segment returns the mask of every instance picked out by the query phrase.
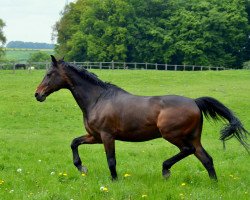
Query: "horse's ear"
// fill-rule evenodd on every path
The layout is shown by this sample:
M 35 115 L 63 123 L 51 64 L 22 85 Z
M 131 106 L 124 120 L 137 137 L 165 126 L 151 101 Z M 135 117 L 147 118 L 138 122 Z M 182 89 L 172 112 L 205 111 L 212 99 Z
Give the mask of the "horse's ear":
M 52 55 L 51 56 L 52 62 L 54 66 L 57 66 L 57 62 L 56 58 Z

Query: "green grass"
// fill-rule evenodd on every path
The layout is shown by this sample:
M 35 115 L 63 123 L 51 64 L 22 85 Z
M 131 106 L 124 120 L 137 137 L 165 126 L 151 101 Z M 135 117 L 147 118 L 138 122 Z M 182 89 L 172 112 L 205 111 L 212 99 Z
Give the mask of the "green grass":
M 166 181 L 161 176 L 161 166 L 163 161 L 177 153 L 178 149 L 169 143 L 161 139 L 140 143 L 116 142 L 118 181 L 112 182 L 110 176 L 105 156 L 103 145 L 82 145 L 79 149 L 82 160 L 89 170 L 88 176 L 84 177 L 79 174 L 73 165 L 70 144 L 72 139 L 85 133 L 82 122 L 82 114 L 70 93 L 66 89 L 50 95 L 44 103 L 37 102 L 34 97 L 34 92 L 44 75 L 45 71 L 33 71 L 29 73 L 25 71 L 18 71 L 14 74 L 10 71 L 0 71 L 0 199 L 49 199 L 53 200 L 104 199 L 110 200 L 135 199 L 226 199 L 250 199 L 250 178 L 249 169 L 250 157 L 239 143 L 233 139 L 226 143 L 227 149 L 223 151 L 222 144 L 219 140 L 219 130 L 223 123 L 209 123 L 205 121 L 202 140 L 203 145 L 213 158 L 219 181 L 216 183 L 210 180 L 203 166 L 194 156 L 190 156 L 173 166 L 171 170 L 172 176 Z M 234 111 L 242 121 L 247 129 L 250 130 L 249 110 L 250 106 L 250 71 L 192 72 L 149 71 L 139 70 L 135 71 L 123 70 L 93 70 L 101 79 L 116 84 L 132 93 L 140 95 L 153 95 L 176 94 L 194 98 L 202 96 L 211 96 L 217 98 Z M 108 192 L 99 191 L 101 186 L 108 187 Z M 123 177 L 127 173 L 132 176 Z M 59 175 L 66 172 L 67 176 Z
M 7 48 L 6 50 L 5 48 L 5 53 L 4 58 L 5 60 L 14 61 L 27 61 L 31 55 L 32 54 L 39 51 L 43 51 L 49 54 L 53 54 L 54 50 L 50 49 L 15 49 Z

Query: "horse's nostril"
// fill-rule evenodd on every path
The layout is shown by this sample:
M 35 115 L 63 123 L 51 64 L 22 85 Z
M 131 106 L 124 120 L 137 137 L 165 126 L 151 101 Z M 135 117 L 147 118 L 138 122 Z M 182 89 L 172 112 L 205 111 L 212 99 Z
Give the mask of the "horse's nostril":
M 35 97 L 39 96 L 38 95 L 38 93 L 35 93 Z

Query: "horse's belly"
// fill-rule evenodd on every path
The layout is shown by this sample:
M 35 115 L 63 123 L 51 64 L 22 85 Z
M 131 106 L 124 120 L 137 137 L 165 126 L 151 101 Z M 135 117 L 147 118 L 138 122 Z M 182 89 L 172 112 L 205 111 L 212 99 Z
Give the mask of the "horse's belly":
M 124 132 L 120 132 L 115 134 L 115 139 L 117 140 L 133 142 L 139 142 L 146 141 L 158 138 L 162 137 L 161 136 L 161 134 L 158 128 L 150 128 L 142 130 L 137 130 Z

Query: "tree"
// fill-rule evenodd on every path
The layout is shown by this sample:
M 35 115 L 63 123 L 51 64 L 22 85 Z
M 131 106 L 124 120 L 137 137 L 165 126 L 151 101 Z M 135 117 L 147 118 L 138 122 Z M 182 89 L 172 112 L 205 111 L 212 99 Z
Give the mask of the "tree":
M 3 33 L 3 28 L 5 25 L 5 24 L 1 18 L 0 21 L 0 59 L 1 57 L 4 53 L 2 46 L 5 44 L 6 40 L 6 38 Z
M 67 59 L 73 59 L 72 56 L 69 56 L 69 52 L 71 51 L 75 51 L 76 54 L 75 58 L 76 56 L 77 58 L 79 53 L 80 56 L 81 54 L 81 47 L 78 46 L 81 44 L 76 44 L 75 48 L 77 48 L 76 50 L 73 50 L 72 46 L 70 44 L 72 43 L 71 40 L 74 35 L 74 34 L 78 34 L 80 21 L 81 12 L 84 12 L 84 6 L 85 2 L 83 0 L 81 1 L 76 1 L 76 3 L 71 3 L 65 6 L 65 7 L 61 14 L 62 15 L 61 19 L 57 22 L 56 23 L 53 28 L 53 33 L 54 37 L 57 37 L 57 43 L 58 43 L 55 47 L 56 52 L 60 55 L 65 57 Z M 79 49 L 80 51 L 78 54 L 76 53 Z
M 243 50 L 244 56 L 243 60 L 246 61 L 250 61 L 250 34 L 248 33 L 248 38 L 246 44 L 244 46 Z M 250 24 L 250 0 L 245 0 L 245 4 L 247 15 L 248 20 L 248 24 Z M 244 65 L 243 63 L 243 67 L 244 69 Z M 250 30 L 248 31 L 249 32 Z
M 47 53 L 42 51 L 38 51 L 36 52 L 31 54 L 29 60 L 28 58 L 28 62 L 43 62 L 50 61 L 50 55 Z
M 173 9 L 172 15 L 167 23 L 170 30 L 166 36 L 167 42 L 171 50 L 165 53 L 165 61 L 174 61 L 178 64 L 184 63 L 189 64 L 204 65 L 227 66 L 238 66 L 242 64 L 241 61 L 243 54 L 243 48 L 247 41 L 248 31 L 249 27 L 244 4 L 242 0 L 230 0 L 230 4 L 228 0 L 215 1 L 217 0 L 201 0 L 197 5 L 197 1 L 193 0 L 185 1 L 179 0 L 181 1 L 172 1 L 172 5 L 178 9 Z
M 241 66 L 246 57 L 246 49 L 250 48 L 248 35 L 249 29 L 248 0 L 200 0 L 198 3 L 197 0 L 104 0 L 79 0 L 74 3 L 67 5 L 62 13 L 62 18 L 55 24 L 55 31 L 58 37 L 57 41 L 56 52 L 67 59 L 78 61 L 89 60 L 102 61 L 107 60 L 141 62 L 167 63 L 172 64 L 207 65 L 230 67 Z
M 148 61 L 157 62 L 163 61 L 158 47 L 162 46 L 163 30 L 161 27 L 157 27 L 158 22 L 154 23 L 160 16 L 165 14 L 164 10 L 166 9 L 167 5 L 164 0 L 155 1 L 151 0 L 143 1 L 132 0 L 128 1 L 120 0 L 79 0 L 74 4 L 72 3 L 65 7 L 62 17 L 55 25 L 55 32 L 57 32 L 58 40 L 58 44 L 55 50 L 61 55 L 65 55 L 66 59 L 81 60 L 101 60 L 144 61 L 148 57 Z M 151 51 L 154 51 L 153 55 Z
M 126 28 L 127 24 L 126 17 L 131 20 L 130 16 L 132 7 L 124 1 L 118 0 L 113 1 L 109 0 L 100 1 L 98 0 L 79 0 L 74 4 L 72 3 L 66 6 L 59 22 L 57 22 L 54 28 L 58 38 L 57 40 L 59 45 L 56 46 L 56 51 L 61 55 L 66 57 L 66 59 L 81 60 L 90 60 L 94 59 L 101 60 L 105 59 L 108 60 L 125 60 L 127 51 L 125 46 L 127 42 L 126 39 L 126 35 L 128 32 Z

